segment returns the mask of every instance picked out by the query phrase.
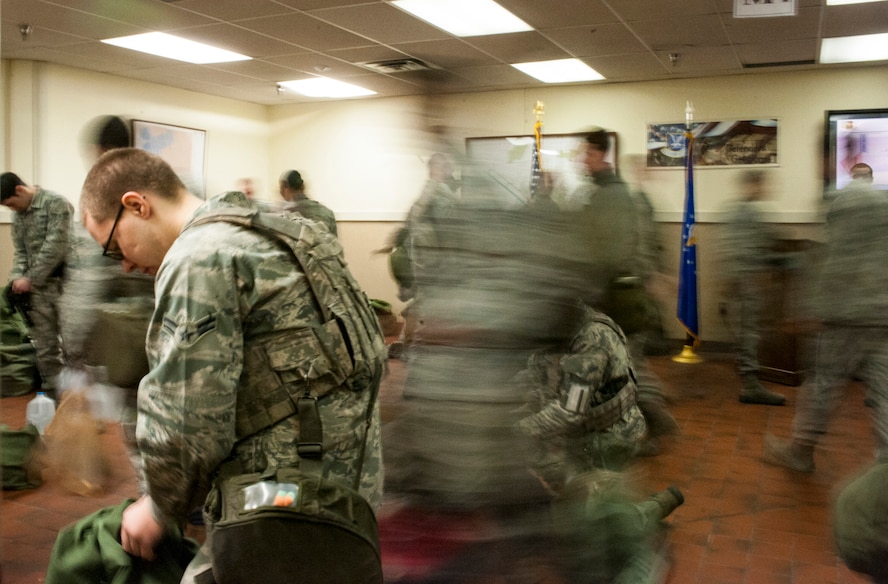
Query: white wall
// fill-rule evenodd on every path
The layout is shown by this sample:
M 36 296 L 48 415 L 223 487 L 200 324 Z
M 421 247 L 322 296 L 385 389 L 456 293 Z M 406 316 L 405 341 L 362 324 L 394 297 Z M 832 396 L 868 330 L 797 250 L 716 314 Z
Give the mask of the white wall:
M 647 123 L 683 121 L 686 100 L 694 101 L 697 121 L 716 121 L 773 117 L 779 120 L 779 164 L 770 171 L 775 194 L 770 219 L 785 226 L 798 225 L 795 236 L 817 238 L 819 232 L 824 111 L 885 107 L 888 90 L 888 65 L 638 83 L 581 85 L 427 97 L 385 98 L 269 107 L 208 96 L 149 83 L 46 64 L 15 61 L 2 63 L 3 168 L 34 175 L 22 178 L 56 190 L 76 201 L 88 165 L 80 153 L 81 130 L 96 116 L 111 114 L 204 129 L 208 132 L 207 164 L 208 194 L 230 189 L 241 176 L 257 177 L 262 197 L 277 199 L 277 178 L 282 170 L 296 168 L 304 174 L 310 194 L 334 209 L 340 222 L 340 235 L 353 271 L 370 296 L 384 299 L 401 308 L 383 256 L 375 255 L 420 190 L 426 174 L 425 159 L 440 149 L 461 156 L 466 137 L 531 134 L 534 120 L 533 107 L 538 99 L 545 103 L 543 134 L 575 133 L 595 124 L 618 132 L 620 155 L 644 152 Z M 723 204 L 736 195 L 737 168 L 709 168 L 696 171 L 697 222 L 718 222 Z M 727 338 L 714 307 L 722 298 L 715 279 L 720 268 L 709 241 L 701 241 L 701 326 L 705 339 Z M 655 170 L 649 188 L 660 221 L 680 221 L 684 197 L 683 173 L 679 170 Z M 8 272 L 10 246 L 0 245 L 0 278 Z M 660 232 L 677 238 L 677 225 L 663 225 Z M 714 237 L 718 230 L 713 226 L 700 229 L 701 238 Z M 667 300 L 664 313 L 671 314 L 673 301 Z
M 244 176 L 266 177 L 268 173 L 268 123 L 266 107 L 108 75 L 43 63 L 13 61 L 7 64 L 10 75 L 4 78 L 17 98 L 9 103 L 10 110 L 19 127 L 13 126 L 7 139 L 5 167 L 20 174 L 26 182 L 40 185 L 63 194 L 76 204 L 82 183 L 91 163 L 88 153 L 83 147 L 84 131 L 96 117 L 116 114 L 127 119 L 139 119 L 207 130 L 206 170 L 208 193 L 217 193 L 234 187 L 237 179 Z M 33 135 L 33 151 L 20 147 L 29 135 Z M 21 115 L 31 107 L 33 112 L 30 119 L 21 120 Z M 29 94 L 27 88 L 31 86 L 37 88 Z

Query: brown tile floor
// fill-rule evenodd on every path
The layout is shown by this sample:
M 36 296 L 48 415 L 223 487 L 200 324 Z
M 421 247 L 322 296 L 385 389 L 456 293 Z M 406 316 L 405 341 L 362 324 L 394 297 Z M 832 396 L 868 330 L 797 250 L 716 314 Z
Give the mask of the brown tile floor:
M 668 357 L 654 357 L 650 363 L 674 401 L 673 412 L 682 427 L 682 434 L 668 439 L 660 456 L 638 460 L 635 471 L 642 486 L 653 492 L 673 483 L 683 490 L 687 502 L 669 518 L 674 559 L 668 584 L 861 584 L 869 581 L 847 569 L 836 556 L 831 535 L 830 506 L 838 487 L 871 461 L 874 444 L 861 384 L 852 384 L 816 456 L 817 473 L 803 477 L 759 462 L 764 434 L 789 435 L 796 387 L 770 386 L 787 394 L 789 407 L 772 407 L 738 404 L 739 383 L 728 358 L 705 355 L 705 362 L 695 365 L 677 364 Z M 103 496 L 90 498 L 69 494 L 51 480 L 35 491 L 4 492 L 0 508 L 0 562 L 3 584 L 29 584 L 41 582 L 58 529 L 95 510 L 135 495 L 136 485 L 117 425 L 109 425 L 102 439 L 111 454 L 115 470 L 110 488 Z M 401 361 L 390 361 L 392 368 L 382 392 L 384 412 L 396 410 L 404 375 Z M 0 399 L 0 421 L 17 428 L 22 425 L 28 397 Z

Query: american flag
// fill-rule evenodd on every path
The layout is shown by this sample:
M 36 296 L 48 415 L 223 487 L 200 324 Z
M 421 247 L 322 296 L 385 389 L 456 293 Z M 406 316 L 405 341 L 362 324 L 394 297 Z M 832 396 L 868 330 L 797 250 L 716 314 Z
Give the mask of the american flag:
M 530 187 L 530 194 L 531 198 L 536 197 L 542 181 L 542 173 L 539 156 L 540 140 L 541 142 L 540 129 L 541 123 L 537 122 L 535 125 L 535 136 L 532 153 L 532 165 Z

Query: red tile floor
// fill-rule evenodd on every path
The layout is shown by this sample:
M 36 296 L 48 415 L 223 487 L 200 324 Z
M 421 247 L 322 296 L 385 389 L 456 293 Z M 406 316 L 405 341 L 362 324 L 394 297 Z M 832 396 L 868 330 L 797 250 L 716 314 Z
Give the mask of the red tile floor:
M 787 408 L 738 404 L 739 383 L 729 358 L 701 353 L 705 361 L 697 365 L 677 364 L 668 357 L 653 357 L 650 364 L 674 402 L 671 410 L 681 425 L 681 434 L 667 439 L 659 456 L 639 460 L 634 471 L 642 487 L 652 492 L 674 483 L 683 490 L 687 502 L 669 517 L 673 562 L 668 584 L 863 584 L 869 580 L 847 569 L 836 555 L 831 534 L 831 504 L 840 485 L 871 462 L 874 443 L 861 384 L 853 383 L 816 455 L 817 471 L 808 477 L 763 464 L 759 459 L 765 433 L 789 436 L 797 388 L 766 384 L 788 396 Z M 0 504 L 0 564 L 3 584 L 29 584 L 41 582 L 58 529 L 101 507 L 113 505 L 136 493 L 136 484 L 117 425 L 108 425 L 102 438 L 112 457 L 115 471 L 110 488 L 100 497 L 83 497 L 65 492 L 61 486 L 50 481 L 34 491 L 4 492 Z M 394 359 L 381 393 L 384 417 L 396 410 L 404 377 L 404 363 Z M 15 427 L 22 426 L 28 397 L 0 399 L 0 421 Z

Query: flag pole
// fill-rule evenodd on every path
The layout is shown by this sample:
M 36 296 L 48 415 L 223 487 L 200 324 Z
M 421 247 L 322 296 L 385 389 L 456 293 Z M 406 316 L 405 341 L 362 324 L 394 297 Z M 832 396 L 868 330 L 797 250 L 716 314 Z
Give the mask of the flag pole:
M 699 333 L 697 295 L 696 238 L 694 234 L 695 222 L 693 175 L 693 155 L 694 139 L 692 128 L 694 108 L 691 102 L 687 100 L 685 109 L 686 119 L 685 138 L 686 160 L 685 168 L 686 174 L 686 189 L 685 212 L 682 231 L 682 241 L 679 274 L 678 305 L 677 315 L 686 332 L 686 339 L 681 353 L 671 359 L 676 362 L 691 364 L 702 362 L 702 358 L 693 351 L 699 342 Z

